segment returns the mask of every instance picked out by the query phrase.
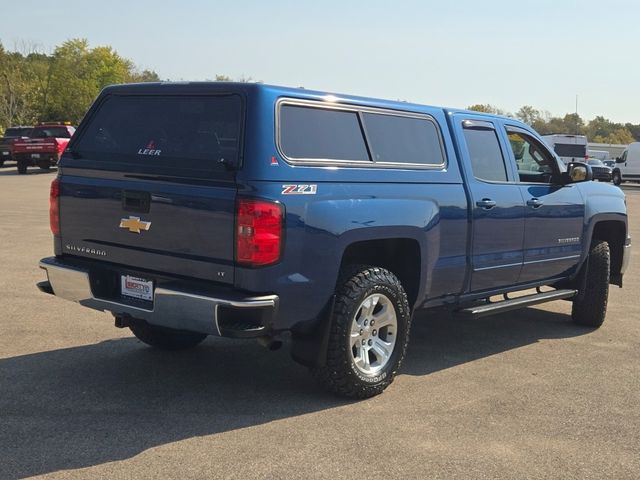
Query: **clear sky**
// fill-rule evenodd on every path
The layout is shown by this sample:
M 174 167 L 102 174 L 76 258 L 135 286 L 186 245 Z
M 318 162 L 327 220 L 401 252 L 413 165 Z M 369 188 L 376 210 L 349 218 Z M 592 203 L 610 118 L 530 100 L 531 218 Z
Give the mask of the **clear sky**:
M 445 1 L 393 0 L 292 2 L 284 0 L 246 1 L 186 0 L 173 2 L 161 0 L 67 0 L 60 2 L 37 0 L 0 0 L 0 40 L 8 50 L 25 43 L 38 44 L 46 53 L 68 38 L 86 37 L 92 46 L 109 45 L 141 67 L 156 70 L 162 78 L 177 80 L 205 80 L 221 73 L 235 78 L 245 76 L 268 83 L 462 108 L 475 103 L 490 103 L 513 113 L 525 103 L 560 116 L 574 111 L 577 94 L 579 114 L 586 120 L 600 114 L 614 121 L 640 123 L 640 0 L 540 0 L 494 1 L 451 0 Z

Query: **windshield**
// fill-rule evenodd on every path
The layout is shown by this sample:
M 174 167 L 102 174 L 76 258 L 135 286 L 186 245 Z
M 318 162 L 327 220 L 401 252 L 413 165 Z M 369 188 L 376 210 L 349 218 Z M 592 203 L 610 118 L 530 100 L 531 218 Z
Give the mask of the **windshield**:
M 588 162 L 589 165 L 600 166 L 604 166 L 604 165 L 602 161 L 598 159 L 590 159 Z
M 108 96 L 91 117 L 87 126 L 73 147 L 74 154 L 100 161 L 123 164 L 148 165 L 204 170 L 219 168 L 223 164 L 236 164 L 239 156 L 241 124 L 241 98 L 237 95 L 218 95 L 214 96 Z

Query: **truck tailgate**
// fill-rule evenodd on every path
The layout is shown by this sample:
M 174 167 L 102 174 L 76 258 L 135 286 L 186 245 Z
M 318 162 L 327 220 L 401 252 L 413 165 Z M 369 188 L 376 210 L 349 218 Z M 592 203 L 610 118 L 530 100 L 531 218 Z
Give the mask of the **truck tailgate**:
M 142 269 L 227 283 L 233 283 L 235 183 L 221 181 L 209 186 L 177 184 L 153 181 L 132 181 L 105 177 L 104 172 L 100 179 L 66 174 L 61 179 L 60 212 L 62 254 L 86 257 Z
M 47 152 L 56 153 L 58 149 L 58 145 L 55 139 L 30 139 L 26 140 L 18 141 L 14 144 L 14 153 L 36 153 Z

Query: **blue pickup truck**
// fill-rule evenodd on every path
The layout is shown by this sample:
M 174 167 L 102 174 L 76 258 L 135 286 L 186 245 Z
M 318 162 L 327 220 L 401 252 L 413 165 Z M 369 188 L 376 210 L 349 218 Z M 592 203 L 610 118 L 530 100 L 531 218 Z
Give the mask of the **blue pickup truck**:
M 97 98 L 61 158 L 58 176 L 51 184 L 50 213 L 55 255 L 40 261 L 48 279 L 37 284 L 41 291 L 114 315 L 116 327 L 128 327 L 139 340 L 157 348 L 176 349 L 194 347 L 209 335 L 256 339 L 274 349 L 288 336 L 293 358 L 308 366 L 324 387 L 342 396 L 365 398 L 382 392 L 393 380 L 406 352 L 412 318 L 417 310 L 449 306 L 453 314 L 478 317 L 559 299 L 572 300 L 572 319 L 579 324 L 598 328 L 605 318 L 609 284 L 622 285 L 630 249 L 624 193 L 615 186 L 593 182 L 590 167 L 582 163 L 563 164 L 530 127 L 513 119 L 467 111 L 256 84 L 220 83 L 157 83 L 107 87 Z

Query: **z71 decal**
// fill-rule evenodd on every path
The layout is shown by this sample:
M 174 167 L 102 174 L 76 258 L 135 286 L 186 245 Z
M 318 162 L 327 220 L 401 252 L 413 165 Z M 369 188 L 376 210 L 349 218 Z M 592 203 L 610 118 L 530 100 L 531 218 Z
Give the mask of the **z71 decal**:
M 305 195 L 315 195 L 317 192 L 317 184 L 302 184 L 300 185 L 282 185 L 282 195 L 294 195 L 298 194 Z

